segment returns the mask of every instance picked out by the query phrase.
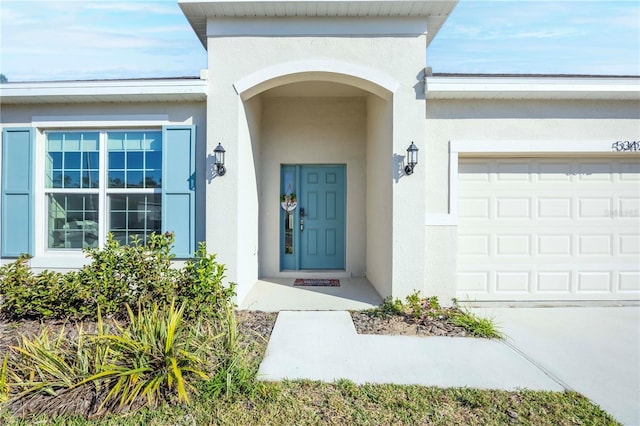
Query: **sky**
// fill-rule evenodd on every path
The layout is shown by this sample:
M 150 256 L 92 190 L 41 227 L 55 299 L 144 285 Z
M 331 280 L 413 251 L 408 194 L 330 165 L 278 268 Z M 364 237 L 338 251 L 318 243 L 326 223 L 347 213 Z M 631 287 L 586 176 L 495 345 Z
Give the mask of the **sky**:
M 199 70 L 207 68 L 205 50 L 178 7 L 177 0 L 155 1 L 98 0 L 72 1 L 58 1 L 0 0 L 0 72 L 10 81 L 38 81 L 199 76 Z M 497 1 L 461 0 L 427 50 L 427 64 L 436 73 L 475 73 L 640 75 L 640 2 L 635 0 L 609 1 L 505 0 Z

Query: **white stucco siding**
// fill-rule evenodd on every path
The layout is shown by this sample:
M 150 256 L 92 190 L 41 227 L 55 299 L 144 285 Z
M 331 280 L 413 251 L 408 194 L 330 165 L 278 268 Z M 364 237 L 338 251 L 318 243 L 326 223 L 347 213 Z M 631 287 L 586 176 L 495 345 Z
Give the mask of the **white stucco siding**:
M 271 227 L 263 224 L 266 201 L 265 185 L 277 184 L 276 168 L 269 170 L 264 160 L 274 154 L 273 164 L 326 163 L 347 164 L 348 182 L 348 197 L 354 196 L 353 188 L 363 194 L 356 207 L 353 199 L 349 198 L 347 209 L 347 270 L 355 276 L 373 275 L 384 295 L 391 292 L 400 297 L 422 286 L 424 281 L 424 235 L 416 231 L 424 221 L 424 199 L 414 194 L 424 194 L 424 170 L 418 169 L 412 177 L 401 176 L 402 162 L 411 141 L 424 141 L 424 97 L 421 82 L 426 61 L 426 37 L 421 33 L 386 36 L 357 37 L 343 36 L 284 36 L 209 37 L 208 153 L 220 142 L 227 148 L 228 174 L 210 182 L 207 191 L 207 240 L 228 266 L 230 279 L 239 282 L 239 293 L 253 285 L 248 274 L 240 271 L 255 268 L 249 245 L 243 249 L 237 239 L 249 229 L 259 226 L 259 275 L 272 276 L 278 273 L 277 221 Z M 291 124 L 286 128 L 289 136 L 273 143 L 270 108 L 279 108 L 268 96 L 262 98 L 262 123 L 257 146 L 254 132 L 245 130 L 247 118 L 239 104 L 261 96 L 274 87 L 303 82 L 330 82 L 358 88 L 382 100 L 378 115 L 386 115 L 389 121 L 379 125 L 366 119 L 367 101 L 361 101 L 362 113 L 356 117 L 343 114 L 343 119 L 357 126 L 359 136 L 330 155 L 309 157 L 307 151 L 299 151 L 291 137 L 298 124 L 293 118 L 281 119 Z M 371 213 L 374 218 L 367 228 L 366 195 L 372 193 L 383 197 L 388 211 Z M 320 124 L 330 116 L 317 114 L 307 121 L 307 139 L 318 138 L 326 131 Z M 386 245 L 386 249 L 368 245 L 366 236 L 377 227 L 385 227 L 378 240 Z M 246 160 L 250 145 L 253 151 L 260 150 L 260 167 Z M 375 172 L 365 166 L 369 155 L 380 165 L 376 178 L 367 177 Z M 326 96 L 319 95 L 306 108 L 326 106 Z M 366 270 L 369 250 L 378 262 L 372 271 Z M 248 174 L 257 176 L 258 185 L 251 189 L 250 179 L 236 176 Z M 256 198 L 260 201 L 259 213 L 247 208 Z M 286 140 L 277 151 L 267 152 L 269 146 Z M 290 116 L 303 120 L 298 111 L 292 111 Z M 348 151 L 355 144 L 360 146 L 352 153 Z M 253 143 L 247 143 L 247 134 L 253 138 Z M 373 131 L 385 136 L 371 136 Z M 356 210 L 363 210 L 359 218 Z M 346 141 L 342 136 L 335 140 Z M 338 126 L 332 130 L 341 132 Z
M 392 237 L 393 211 L 392 206 L 389 202 L 392 198 L 392 182 L 388 177 L 393 174 L 393 163 L 388 160 L 393 157 L 393 150 L 389 143 L 392 138 L 393 127 L 392 116 L 392 104 L 376 96 L 369 96 L 367 104 L 367 159 L 366 170 L 367 192 L 366 206 L 367 218 L 366 225 L 367 241 L 366 264 L 366 276 L 382 297 L 392 296 Z
M 98 130 L 150 128 L 160 129 L 162 125 L 188 124 L 196 126 L 195 168 L 196 195 L 195 206 L 196 212 L 195 241 L 205 241 L 205 187 L 209 176 L 207 172 L 206 125 L 206 108 L 204 102 L 183 103 L 179 102 L 161 102 L 149 103 L 136 103 L 36 104 L 23 105 L 17 104 L 2 104 L 1 128 L 15 127 L 36 128 L 35 164 L 41 166 L 35 170 L 35 216 L 35 254 L 31 261 L 32 267 L 37 271 L 42 269 L 57 270 L 67 270 L 81 267 L 87 261 L 83 253 L 79 251 L 56 252 L 45 249 L 46 241 L 46 204 L 44 194 L 44 136 L 43 131 L 51 129 L 62 130 L 82 130 L 93 129 Z
M 531 158 L 532 165 L 536 158 L 580 160 L 589 158 L 612 164 L 623 155 L 635 162 L 640 161 L 637 153 L 625 153 L 607 152 L 611 144 L 619 140 L 640 140 L 640 115 L 635 101 L 521 100 L 428 100 L 427 105 L 427 147 L 426 226 L 427 241 L 426 260 L 427 275 L 426 288 L 428 293 L 438 288 L 446 288 L 449 297 L 453 297 L 455 286 L 448 284 L 456 281 L 456 265 L 443 263 L 441 258 L 442 248 L 459 246 L 460 242 L 455 231 L 458 218 L 455 205 L 458 201 L 458 162 L 450 162 L 450 144 L 460 141 L 466 141 L 464 147 L 474 147 L 473 153 L 461 151 L 456 153 L 461 164 L 467 158 L 481 157 L 487 160 L 509 157 L 520 159 Z M 601 153 L 589 152 L 595 141 L 599 141 L 596 145 L 603 147 Z M 430 270 L 445 283 L 432 282 Z M 571 296 L 558 295 L 558 300 L 568 300 Z M 510 144 L 515 148 L 509 153 Z M 457 250 L 448 250 L 453 255 Z M 441 271 L 444 266 L 449 271 Z

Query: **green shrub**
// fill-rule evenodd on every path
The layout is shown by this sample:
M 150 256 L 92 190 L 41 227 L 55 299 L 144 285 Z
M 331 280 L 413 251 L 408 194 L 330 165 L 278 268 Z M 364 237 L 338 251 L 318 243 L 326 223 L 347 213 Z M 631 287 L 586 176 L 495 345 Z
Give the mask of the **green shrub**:
M 167 303 L 174 297 L 174 293 L 178 271 L 170 266 L 173 256 L 170 251 L 174 238 L 172 233 L 165 234 L 151 234 L 148 243 L 143 245 L 138 237 L 132 237 L 130 245 L 122 245 L 109 234 L 104 248 L 90 248 L 85 251 L 92 262 L 81 269 L 79 273 L 81 282 L 95 293 L 95 298 L 91 301 L 95 310 L 99 305 L 106 315 L 114 314 L 126 317 L 125 305 L 134 305 L 150 306 L 153 301 Z
M 37 275 L 33 274 L 27 263 L 30 257 L 23 255 L 12 263 L 0 268 L 0 294 L 4 295 L 0 312 L 5 316 L 16 318 L 61 318 L 70 317 L 81 318 L 91 314 L 91 307 L 87 305 L 87 300 L 90 295 L 86 288 L 80 281 L 78 273 L 72 271 L 64 274 L 59 272 L 45 271 Z
M 176 292 L 177 301 L 187 303 L 185 317 L 190 318 L 196 318 L 201 316 L 224 315 L 228 306 L 233 306 L 232 300 L 235 295 L 235 284 L 231 283 L 228 287 L 223 284 L 225 265 L 216 262 L 216 254 L 207 254 L 206 244 L 201 242 L 193 258 L 187 260 L 182 270 Z
M 174 238 L 172 233 L 161 234 L 152 234 L 146 245 L 134 237 L 129 245 L 121 245 L 109 235 L 105 247 L 85 249 L 85 253 L 91 262 L 79 270 L 65 273 L 46 271 L 34 275 L 28 265 L 29 256 L 22 256 L 12 263 L 0 268 L 0 294 L 4 297 L 0 309 L 0 315 L 15 320 L 27 318 L 39 319 L 60 318 L 70 318 L 74 319 L 95 318 L 99 307 L 105 315 L 127 319 L 126 305 L 148 307 L 155 303 L 168 303 L 172 300 L 185 304 L 185 318 L 217 315 L 230 305 L 235 294 L 235 284 L 225 286 L 223 282 L 225 266 L 216 262 L 215 254 L 207 254 L 205 243 L 200 243 L 194 258 L 187 260 L 181 270 L 172 266 L 173 256 L 170 251 Z

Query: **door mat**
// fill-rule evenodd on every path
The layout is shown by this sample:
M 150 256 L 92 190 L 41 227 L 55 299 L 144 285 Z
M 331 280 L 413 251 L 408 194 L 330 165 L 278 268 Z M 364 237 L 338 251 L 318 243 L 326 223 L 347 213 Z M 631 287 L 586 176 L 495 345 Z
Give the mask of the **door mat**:
M 339 279 L 296 279 L 293 286 L 322 286 L 337 287 L 341 285 Z

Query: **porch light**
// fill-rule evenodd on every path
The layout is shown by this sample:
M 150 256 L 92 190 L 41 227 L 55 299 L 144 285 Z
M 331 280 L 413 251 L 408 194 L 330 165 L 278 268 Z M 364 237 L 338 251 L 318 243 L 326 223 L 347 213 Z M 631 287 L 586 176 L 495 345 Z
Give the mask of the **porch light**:
M 412 175 L 414 168 L 418 163 L 418 149 L 415 145 L 413 140 L 411 144 L 407 149 L 407 164 L 404 170 L 407 175 Z
M 220 142 L 216 148 L 215 147 L 214 154 L 214 161 L 216 168 L 218 176 L 222 176 L 226 173 L 225 162 L 225 151 Z

